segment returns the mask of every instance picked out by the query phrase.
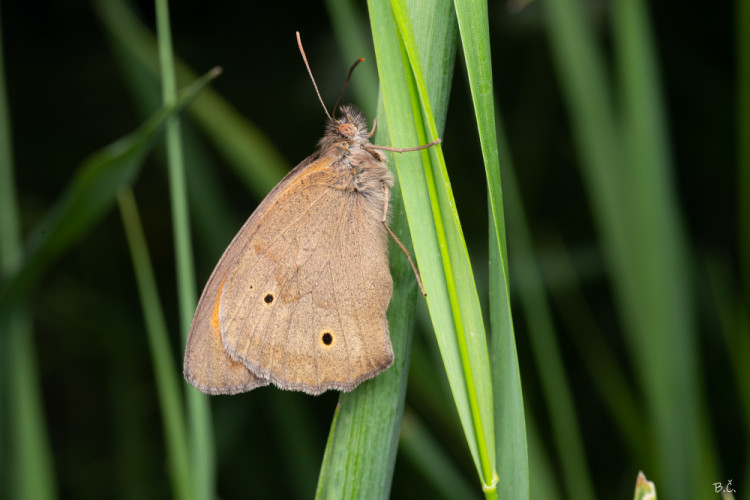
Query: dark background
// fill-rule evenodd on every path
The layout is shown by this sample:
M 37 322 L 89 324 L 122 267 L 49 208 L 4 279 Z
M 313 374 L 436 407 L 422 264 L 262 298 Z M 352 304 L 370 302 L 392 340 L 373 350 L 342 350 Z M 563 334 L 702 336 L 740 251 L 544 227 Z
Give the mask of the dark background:
M 35 346 L 58 487 L 62 498 L 162 498 L 169 495 L 159 408 L 135 282 L 119 215 L 115 210 L 54 266 L 36 291 L 32 305 Z M 145 119 L 123 79 L 102 26 L 89 3 L 40 1 L 0 3 L 22 233 L 28 235 L 61 193 L 82 161 L 91 153 L 134 129 Z M 219 64 L 225 73 L 212 84 L 237 110 L 266 133 L 292 167 L 312 152 L 326 122 L 295 47 L 294 31 L 301 30 L 311 64 L 326 103 L 334 100 L 350 62 L 338 50 L 324 4 L 313 2 L 203 2 L 186 0 L 170 5 L 175 53 L 199 75 Z M 680 204 L 695 260 L 714 259 L 731 277 L 737 267 L 735 68 L 734 20 L 731 4 L 721 2 L 688 7 L 682 2 L 653 2 L 650 8 L 668 114 Z M 546 242 L 562 240 L 589 271 L 585 278 L 586 293 L 602 324 L 612 327 L 609 340 L 625 359 L 590 211 L 576 165 L 578 160 L 550 51 L 542 1 L 534 2 L 519 13 L 510 13 L 502 2 L 491 1 L 490 13 L 495 85 L 532 230 L 544 256 Z M 219 493 L 222 498 L 312 496 L 337 394 L 315 398 L 266 388 L 243 396 L 213 398 Z M 481 288 L 487 252 L 485 182 L 462 61 L 459 56 L 444 138 L 446 161 Z M 604 416 L 601 402 L 588 397 L 586 375 L 564 338 L 562 342 L 593 475 L 600 498 L 627 498 L 638 467 Z M 160 153 L 150 157 L 135 186 L 178 364 L 180 357 L 168 181 Z M 710 418 L 725 473 L 738 482 L 748 452 L 739 445 L 741 423 L 734 400 L 737 389 L 715 340 L 717 324 L 709 305 L 701 305 L 700 340 Z M 237 183 L 218 155 L 210 156 L 234 218 L 223 222 L 225 241 L 204 241 L 194 233 L 199 287 L 204 283 L 219 253 L 259 201 Z M 550 437 L 521 317 L 515 322 L 527 411 L 536 413 L 542 436 Z M 398 457 L 392 496 L 432 496 L 431 486 L 408 461 Z M 471 485 L 477 479 L 466 446 L 447 437 L 443 444 Z M 586 2 L 598 23 L 602 44 L 609 48 L 608 1 Z M 298 411 L 305 414 L 308 426 L 295 436 L 281 435 L 276 422 Z M 407 392 L 408 408 L 431 426 L 430 414 L 421 413 L 420 396 Z M 142 20 L 153 28 L 153 3 L 133 2 Z M 314 453 L 299 457 L 296 439 L 306 439 Z M 431 343 L 429 330 L 417 335 L 415 351 Z M 300 473 L 295 479 L 278 475 L 291 467 Z M 433 426 L 438 437 L 446 430 Z

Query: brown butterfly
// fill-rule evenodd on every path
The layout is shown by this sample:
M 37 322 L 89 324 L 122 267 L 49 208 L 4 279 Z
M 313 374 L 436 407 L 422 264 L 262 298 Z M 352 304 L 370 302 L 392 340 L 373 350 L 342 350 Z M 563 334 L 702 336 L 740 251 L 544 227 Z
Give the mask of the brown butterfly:
M 340 106 L 338 117 L 329 115 L 329 124 L 316 152 L 299 164 L 272 190 L 244 224 L 225 251 L 204 288 L 193 319 L 184 357 L 184 376 L 191 385 L 208 394 L 235 394 L 273 383 L 280 388 L 317 395 L 330 389 L 349 391 L 388 368 L 394 362 L 386 314 L 393 290 L 388 261 L 387 234 L 395 237 L 387 225 L 390 192 L 394 179 L 380 150 L 411 151 L 434 145 L 441 140 L 416 148 L 401 149 L 372 145 L 365 117 L 353 106 Z M 297 32 L 300 50 L 311 77 L 310 69 Z

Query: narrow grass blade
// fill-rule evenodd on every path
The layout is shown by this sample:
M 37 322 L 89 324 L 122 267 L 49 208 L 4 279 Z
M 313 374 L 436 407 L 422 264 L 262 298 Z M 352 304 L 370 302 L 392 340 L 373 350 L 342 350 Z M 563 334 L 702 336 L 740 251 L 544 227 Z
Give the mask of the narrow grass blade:
M 466 0 L 454 0 L 455 7 L 475 114 L 487 179 L 490 204 L 490 213 L 492 222 L 495 227 L 495 240 L 490 242 L 500 249 L 502 268 L 506 288 L 509 286 L 505 226 L 495 116 L 495 111 L 489 35 L 489 23 L 486 3 Z M 503 327 L 509 330 L 512 337 L 512 323 L 508 312 L 507 324 Z M 510 311 L 509 301 L 506 308 Z
M 407 411 L 404 415 L 399 446 L 399 453 L 410 461 L 425 477 L 433 487 L 447 500 L 480 498 L 479 492 L 461 475 L 439 442 L 429 431 L 416 415 Z
M 7 313 L 0 313 L 0 327 L 7 333 L 3 343 L 7 346 L 7 352 L 3 352 L 5 377 L 7 382 L 7 400 L 3 403 L 9 407 L 4 415 L 7 425 L 10 446 L 4 453 L 8 459 L 7 482 L 4 487 L 10 498 L 30 498 L 44 500 L 57 498 L 53 460 L 46 428 L 33 340 L 32 323 L 26 306 L 22 305 Z
M 499 481 L 499 496 L 506 498 L 529 498 L 529 475 L 523 397 L 511 310 L 505 220 L 501 182 L 500 159 L 509 166 L 510 156 L 502 130 L 497 130 L 496 125 L 487 4 L 465 0 L 454 0 L 462 44 L 487 179 L 489 204 L 490 306 L 492 377 L 495 405 L 496 444 Z
M 529 485 L 529 497 L 534 499 L 557 500 L 561 500 L 563 491 L 558 485 L 556 476 L 548 454 L 549 447 L 543 441 L 538 429 L 533 414 L 527 415 L 527 432 L 529 455 L 529 463 L 530 475 L 534 479 Z M 513 498 L 511 497 L 500 497 L 503 498 Z
M 165 438 L 173 495 L 177 499 L 192 499 L 186 428 L 183 413 L 183 404 L 180 391 L 181 384 L 177 376 L 180 371 L 175 365 L 164 316 L 137 207 L 132 191 L 127 187 L 118 192 L 119 206 L 128 241 L 143 311 L 161 410 L 162 422 Z
M 173 230 L 175 246 L 175 256 L 180 327 L 182 346 L 186 344 L 194 311 L 197 303 L 197 298 L 185 175 L 181 137 L 179 123 L 176 116 L 172 116 L 166 123 L 165 139 L 166 139 Z M 215 453 L 211 425 L 211 415 L 208 397 L 184 383 L 186 391 L 188 419 L 190 427 L 190 435 L 192 474 L 190 478 L 192 482 L 191 492 L 194 498 L 205 500 L 213 499 L 215 492 Z M 176 99 L 176 80 L 167 0 L 155 0 L 156 10 L 158 42 L 163 101 L 164 105 L 171 105 Z
M 52 262 L 85 234 L 114 204 L 117 191 L 124 185 L 131 184 L 138 173 L 143 159 L 153 146 L 169 117 L 180 111 L 220 72 L 214 69 L 179 94 L 178 100 L 172 105 L 161 109 L 132 134 L 124 137 L 92 155 L 79 168 L 70 185 L 39 225 L 31 234 L 25 252 L 26 257 L 22 265 L 10 278 L 0 292 L 0 308 L 10 307 L 10 300 L 16 300 L 24 293 L 29 291 Z
M 507 328 L 510 319 L 508 306 L 509 294 L 502 268 L 502 259 L 495 234 L 495 225 L 490 221 L 489 226 L 490 317 L 492 332 L 491 350 L 492 378 L 495 406 L 496 447 L 498 476 L 498 497 L 503 498 L 529 498 L 530 488 L 528 448 L 525 413 L 514 330 Z
M 367 117 L 375 116 L 378 91 L 378 84 L 377 73 L 372 46 L 366 21 L 358 10 L 362 7 L 352 0 L 326 0 L 325 4 L 340 51 L 346 64 L 350 64 L 359 58 L 364 58 L 366 63 L 359 66 L 350 84 L 358 106 Z M 347 99 L 345 94 L 343 100 Z
M 224 163 L 213 151 L 225 151 L 208 144 L 206 136 L 194 128 L 192 119 L 181 120 L 187 185 L 196 252 L 209 256 L 220 256 L 226 246 L 242 223 L 243 217 L 232 211 L 226 201 L 226 195 L 221 182 L 221 174 L 229 160 Z M 117 19 L 116 27 L 110 27 L 109 23 L 114 22 L 110 15 L 100 15 L 104 30 L 108 34 L 113 57 L 130 92 L 131 99 L 142 116 L 147 116 L 161 105 L 161 95 L 156 62 L 153 67 L 143 62 L 145 57 L 138 52 L 140 46 L 146 46 L 144 50 L 156 52 L 156 45 L 152 34 L 139 24 L 129 9 L 123 8 L 118 0 L 106 3 L 109 8 L 102 10 L 122 10 L 122 15 Z M 247 175 L 243 178 L 256 186 L 272 182 L 252 175 L 252 171 L 247 171 Z M 166 157 L 162 154 L 165 148 L 156 148 L 157 159 L 166 165 Z M 284 174 L 280 170 L 278 180 Z M 114 34 L 111 30 L 117 30 L 118 34 Z M 213 92 L 210 88 L 204 92 Z
M 529 498 L 530 492 L 529 463 L 525 413 L 514 330 L 510 310 L 510 290 L 505 258 L 502 252 L 505 248 L 505 238 L 499 239 L 496 234 L 498 227 L 495 214 L 491 213 L 489 219 L 490 316 L 492 331 L 491 353 L 493 384 L 495 404 L 496 442 L 499 481 L 498 486 L 498 494 L 500 498 Z M 501 121 L 498 112 L 497 125 L 497 148 L 506 171 L 512 169 L 511 158 Z M 488 177 L 488 183 L 499 182 L 499 178 Z M 492 212 L 492 202 L 489 205 Z
M 576 413 L 571 389 L 563 362 L 562 355 L 540 272 L 534 255 L 530 232 L 511 165 L 507 162 L 504 176 L 511 234 L 510 244 L 515 263 L 513 267 L 519 282 L 519 297 L 528 328 L 528 333 L 548 412 L 552 416 L 551 424 L 563 480 L 568 497 L 583 500 L 596 498 L 585 455 L 584 445 Z M 507 142 L 501 138 L 500 144 Z
M 645 420 L 627 374 L 612 347 L 606 341 L 605 331 L 598 325 L 594 312 L 584 296 L 579 274 L 575 268 L 569 251 L 561 242 L 547 239 L 548 252 L 554 254 L 554 272 L 549 261 L 545 267 L 540 259 L 540 266 L 545 277 L 545 284 L 549 290 L 565 331 L 570 333 L 570 337 L 600 397 L 609 410 L 611 417 L 638 464 L 648 470 L 654 469 L 643 438 L 643 429 L 647 428 Z M 551 279 L 552 274 L 556 276 L 556 280 Z M 522 282 L 519 287 L 525 286 Z
M 323 498 L 327 496 L 323 490 L 327 487 L 328 483 L 329 473 L 328 471 L 332 460 L 334 438 L 338 435 L 335 431 L 341 406 L 337 403 L 331 423 L 331 429 L 327 440 L 323 458 L 319 473 L 319 478 L 315 497 L 316 499 Z
M 0 328 L 5 334 L 0 341 L 0 461 L 6 465 L 0 476 L 0 496 L 11 498 L 31 498 L 45 500 L 57 498 L 52 455 L 45 423 L 43 406 L 34 347 L 31 317 L 25 303 L 20 303 L 14 308 L 4 309 L 0 314 Z M 6 93 L 4 51 L 2 40 L 2 24 L 0 18 L 0 280 L 4 281 L 18 269 L 22 261 L 21 235 L 15 187 L 10 110 Z
M 289 165 L 264 134 L 258 128 L 243 117 L 224 99 L 216 92 L 211 89 L 207 89 L 193 104 L 188 111 L 201 129 L 211 140 L 216 148 L 227 160 L 229 165 L 252 193 L 262 199 L 286 173 L 289 169 Z M 127 52 L 155 77 L 159 76 L 159 69 L 156 42 L 152 33 L 141 24 L 122 0 L 95 0 L 93 4 L 100 18 L 106 27 L 114 43 Z M 195 79 L 194 73 L 184 64 L 176 59 L 175 64 L 178 85 L 182 85 Z
M 737 7 L 736 24 L 737 47 L 736 51 L 737 71 L 737 106 L 738 184 L 738 231 L 740 247 L 739 254 L 742 284 L 747 305 L 750 294 L 750 143 L 747 139 L 750 135 L 750 2 L 739 0 L 734 3 Z
M 187 203 L 187 193 L 179 117 L 173 116 L 166 121 L 165 130 L 174 239 L 178 295 L 182 341 L 186 342 L 194 310 L 197 302 L 189 219 Z M 177 92 L 169 18 L 168 0 L 155 0 L 159 49 L 161 82 L 163 105 L 168 106 L 175 102 Z

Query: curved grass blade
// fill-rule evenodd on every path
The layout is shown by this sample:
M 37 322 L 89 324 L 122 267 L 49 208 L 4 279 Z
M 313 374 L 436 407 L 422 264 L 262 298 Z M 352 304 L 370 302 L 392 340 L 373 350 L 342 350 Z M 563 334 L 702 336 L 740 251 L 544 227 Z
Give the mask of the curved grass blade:
M 181 92 L 176 102 L 159 110 L 137 130 L 95 153 L 80 166 L 70 185 L 47 215 L 32 233 L 26 246 L 26 258 L 18 270 L 12 275 L 0 292 L 0 307 L 5 308 L 31 289 L 50 264 L 85 234 L 88 229 L 101 219 L 114 204 L 117 191 L 123 186 L 131 184 L 139 172 L 143 159 L 153 146 L 169 117 L 179 112 L 212 80 L 221 72 L 218 68 L 206 74 L 189 87 Z
M 262 131 L 238 113 L 228 102 L 212 89 L 206 89 L 189 109 L 190 115 L 209 138 L 250 191 L 260 198 L 264 197 L 289 170 L 288 164 Z M 93 5 L 117 48 L 125 51 L 156 79 L 159 74 L 159 69 L 156 42 L 152 33 L 142 25 L 121 0 L 95 0 Z M 195 80 L 195 73 L 180 61 L 176 59 L 175 64 L 178 85 Z

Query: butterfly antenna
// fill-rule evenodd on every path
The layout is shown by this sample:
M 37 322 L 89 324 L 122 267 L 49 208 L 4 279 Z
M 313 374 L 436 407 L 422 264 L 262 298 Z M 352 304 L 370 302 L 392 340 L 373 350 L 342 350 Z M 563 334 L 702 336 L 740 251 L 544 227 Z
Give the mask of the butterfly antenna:
M 355 62 L 351 67 L 348 74 L 343 86 L 333 108 L 333 113 L 335 117 L 336 110 L 338 109 L 338 105 L 346 89 L 351 78 L 352 74 L 354 70 L 359 64 L 365 60 L 364 58 L 358 58 Z
M 321 96 L 315 81 L 312 73 L 304 50 L 302 44 L 300 34 L 299 32 L 296 32 L 297 39 L 299 48 L 310 77 L 311 79 L 317 95 L 321 103 L 328 118 L 332 120 L 332 118 L 330 114 L 326 108 L 325 104 Z

